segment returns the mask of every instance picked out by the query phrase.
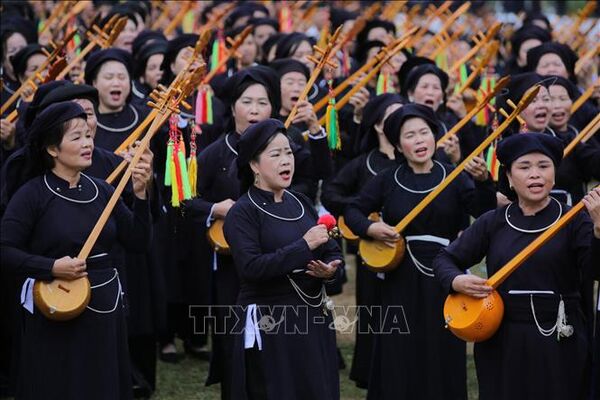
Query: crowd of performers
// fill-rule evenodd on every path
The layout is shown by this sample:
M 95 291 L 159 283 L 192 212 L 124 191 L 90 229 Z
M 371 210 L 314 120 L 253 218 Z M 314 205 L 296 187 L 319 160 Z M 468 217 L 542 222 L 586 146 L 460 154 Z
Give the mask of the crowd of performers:
M 222 399 L 340 399 L 340 373 L 347 373 L 368 399 L 467 399 L 467 345 L 446 327 L 443 306 L 449 293 L 485 298 L 496 288 L 504 303 L 504 317 L 494 336 L 473 346 L 480 399 L 596 399 L 600 397 L 600 193 L 600 120 L 600 26 L 593 1 L 571 16 L 503 12 L 499 3 L 425 2 L 264 2 L 34 1 L 1 3 L 2 108 L 0 157 L 1 273 L 1 394 L 22 399 L 123 399 L 148 396 L 156 389 L 157 358 L 168 364 L 182 361 L 174 339 L 182 339 L 185 353 L 211 363 L 205 385 L 220 385 Z M 88 278 L 92 297 L 81 315 L 59 322 L 39 311 L 35 289 L 40 282 Z M 356 320 L 352 365 L 344 372 L 335 329 L 335 296 L 346 290 L 347 273 L 356 274 Z M 160 117 L 148 102 L 159 103 L 156 90 L 174 87 L 187 72 L 204 68 L 207 76 L 185 100 L 191 107 L 182 107 L 144 140 L 144 128 Z M 489 278 L 581 202 L 584 207 L 497 287 L 469 269 L 479 264 Z M 406 253 L 396 268 L 378 272 L 363 264 L 356 242 L 375 239 L 392 248 L 404 240 Z M 87 256 L 78 257 L 115 190 L 118 200 Z M 342 220 L 357 240 L 336 238 L 318 216 L 328 213 Z M 462 171 L 400 231 L 401 222 L 459 167 Z M 124 190 L 112 175 L 123 160 L 132 163 Z M 222 232 L 228 246 L 218 246 L 206 235 L 212 229 Z M 539 88 L 532 101 L 514 111 L 535 86 Z M 479 146 L 501 127 L 505 131 L 487 146 Z M 519 116 L 505 128 L 502 124 L 513 112 Z M 503 88 L 494 92 L 502 77 L 510 78 Z

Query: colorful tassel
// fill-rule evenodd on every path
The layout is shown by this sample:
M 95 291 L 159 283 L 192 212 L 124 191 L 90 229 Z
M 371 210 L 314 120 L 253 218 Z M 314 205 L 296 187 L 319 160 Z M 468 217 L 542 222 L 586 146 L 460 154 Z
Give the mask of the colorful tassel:
M 459 66 L 460 80 L 461 85 L 462 85 L 467 81 L 468 77 L 468 72 L 466 64 L 463 64 Z
M 486 162 L 487 168 L 493 180 L 496 182 L 498 181 L 499 169 L 499 162 L 497 158 L 496 151 L 497 139 L 489 146 L 487 151 L 486 158 Z
M 183 199 L 191 199 L 191 192 L 188 172 L 187 169 L 187 165 L 185 156 L 184 145 L 183 141 L 181 141 L 179 146 L 177 155 L 178 157 L 178 162 L 180 169 L 181 181 L 183 190 L 182 191 Z
M 194 9 L 190 9 L 185 15 L 182 22 L 182 29 L 184 33 L 191 33 L 195 32 L 196 18 L 196 12 Z
M 196 109 L 195 120 L 197 125 L 204 124 L 213 124 L 214 121 L 213 116 L 213 102 L 212 93 L 208 88 L 203 87 L 198 91 L 196 99 Z
M 167 146 L 167 151 L 165 173 L 165 186 L 171 186 L 171 203 L 173 207 L 179 207 L 181 201 L 191 199 L 192 197 L 192 189 L 185 156 L 185 147 L 182 134 L 177 125 L 179 117 L 173 114 L 170 119 L 169 140 Z M 194 143 L 194 155 L 195 153 L 195 141 Z
M 379 95 L 387 93 L 394 93 L 395 91 L 391 83 L 391 80 L 389 79 L 389 75 L 384 73 L 380 73 L 378 77 L 376 89 L 376 95 Z
M 199 125 L 195 124 L 192 128 L 190 136 L 190 155 L 188 159 L 188 172 L 190 187 L 190 194 L 192 198 L 197 197 L 197 156 L 196 158 L 197 149 L 196 140 L 197 136 L 201 134 L 201 129 Z
M 488 170 L 492 179 L 497 182 L 499 177 L 499 170 L 500 164 L 497 158 L 496 151 L 497 144 L 499 139 L 495 139 L 492 143 L 488 148 L 485 158 L 487 167 Z M 497 116 L 495 116 L 492 121 L 492 132 L 496 130 L 499 124 Z
M 435 60 L 436 66 L 441 69 L 445 71 L 448 70 L 448 56 L 446 51 L 445 50 L 436 55 Z
M 328 146 L 330 150 L 341 150 L 341 140 L 340 136 L 338 118 L 337 111 L 335 105 L 335 98 L 333 95 L 332 84 L 332 80 L 330 79 L 328 80 L 329 90 L 329 100 L 328 105 L 326 111 L 326 130 L 328 142 Z
M 287 1 L 283 1 L 281 7 L 279 11 L 279 18 L 280 32 L 285 33 L 289 33 L 293 31 L 293 25 L 292 14 L 291 9 Z
M 217 67 L 225 57 L 226 51 L 225 41 L 223 31 L 224 30 L 220 29 L 217 34 L 217 39 L 213 41 L 211 52 L 210 63 L 210 70 L 211 72 L 217 68 Z M 218 73 L 224 73 L 226 70 L 226 65 L 222 65 L 219 69 Z
M 82 42 L 81 37 L 77 29 L 76 18 L 72 17 L 68 22 L 66 31 L 69 32 L 76 30 L 75 34 L 72 38 L 67 44 L 67 51 L 70 53 L 74 53 L 78 55 L 82 49 L 79 48 Z

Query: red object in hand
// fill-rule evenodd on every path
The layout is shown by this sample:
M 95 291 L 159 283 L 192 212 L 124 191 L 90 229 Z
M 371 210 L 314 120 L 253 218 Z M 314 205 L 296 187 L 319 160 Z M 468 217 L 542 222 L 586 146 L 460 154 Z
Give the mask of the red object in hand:
M 335 218 L 335 217 L 330 214 L 325 214 L 321 216 L 320 216 L 317 222 L 317 224 L 321 224 L 326 226 L 327 230 L 330 231 L 336 227 L 337 222 Z

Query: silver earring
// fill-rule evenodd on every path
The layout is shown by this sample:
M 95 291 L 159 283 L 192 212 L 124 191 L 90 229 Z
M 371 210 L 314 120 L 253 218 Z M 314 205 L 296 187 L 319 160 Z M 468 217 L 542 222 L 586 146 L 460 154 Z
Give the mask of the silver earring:
M 255 175 L 254 184 L 257 185 L 258 185 L 259 181 L 259 175 L 257 172 Z

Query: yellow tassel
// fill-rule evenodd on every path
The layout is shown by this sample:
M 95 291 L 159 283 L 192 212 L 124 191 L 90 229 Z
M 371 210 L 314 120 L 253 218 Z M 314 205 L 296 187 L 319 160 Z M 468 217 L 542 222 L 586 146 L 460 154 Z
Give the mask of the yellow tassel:
M 189 180 L 192 198 L 197 196 L 197 160 L 195 156 L 191 156 L 188 160 L 188 170 Z

